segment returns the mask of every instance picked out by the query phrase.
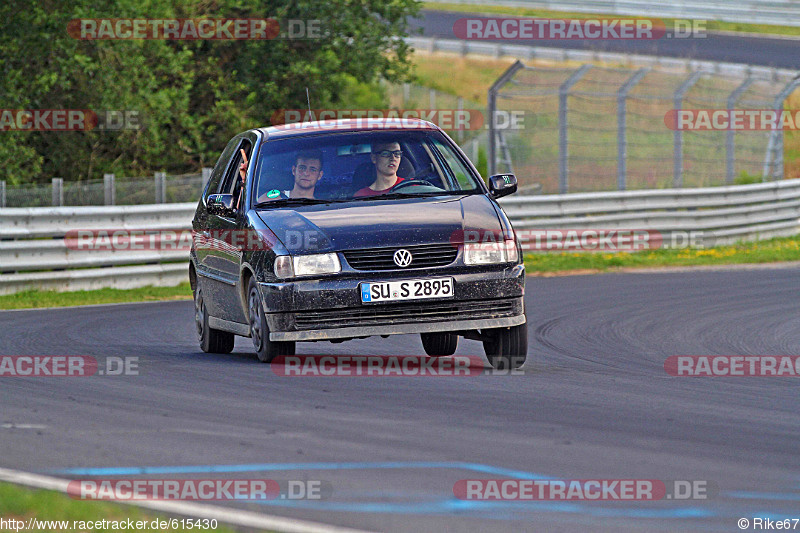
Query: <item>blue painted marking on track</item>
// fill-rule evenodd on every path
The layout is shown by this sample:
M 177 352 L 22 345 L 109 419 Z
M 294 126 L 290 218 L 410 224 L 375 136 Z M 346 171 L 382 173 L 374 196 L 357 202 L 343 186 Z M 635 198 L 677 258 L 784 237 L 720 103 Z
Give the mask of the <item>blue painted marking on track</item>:
M 800 493 L 787 493 L 765 492 L 732 491 L 725 494 L 727 496 L 732 498 L 745 499 L 777 500 L 792 501 L 800 501 Z
M 337 502 L 298 500 L 273 500 L 256 502 L 263 505 L 304 509 L 313 509 L 319 511 L 377 513 L 418 514 L 441 514 L 494 513 L 504 511 L 505 517 L 512 518 L 519 512 L 555 512 L 581 514 L 600 517 L 667 518 L 689 519 L 714 517 L 715 513 L 706 509 L 696 508 L 659 509 L 653 508 L 604 508 L 567 502 L 523 501 L 471 501 L 451 499 L 432 502 L 405 503 L 367 502 Z
M 418 468 L 434 469 L 438 468 L 455 469 L 461 469 L 521 479 L 554 479 L 551 477 L 533 473 L 513 470 L 476 463 L 454 462 L 343 462 L 339 463 L 268 463 L 229 465 L 164 466 L 160 467 L 114 467 L 92 468 L 73 468 L 58 470 L 53 473 L 60 474 L 95 476 L 107 476 L 165 474 L 231 473 L 242 472 L 307 470 L 389 469 Z
M 487 518 L 507 519 L 518 518 L 520 513 L 541 512 L 571 513 L 599 517 L 669 518 L 682 519 L 706 518 L 716 516 L 712 511 L 694 507 L 670 509 L 642 508 L 606 508 L 570 502 L 534 501 L 468 501 L 451 498 L 446 500 L 434 501 L 393 503 L 389 502 L 335 502 L 315 500 L 276 500 L 256 502 L 264 505 L 334 511 L 372 513 L 429 514 L 478 514 Z M 307 470 L 399 469 L 459 469 L 517 479 L 557 479 L 550 476 L 478 463 L 457 462 L 313 462 L 309 463 L 261 463 L 230 465 L 205 465 L 126 467 L 72 468 L 57 470 L 56 474 L 82 476 L 105 476 L 226 473 Z

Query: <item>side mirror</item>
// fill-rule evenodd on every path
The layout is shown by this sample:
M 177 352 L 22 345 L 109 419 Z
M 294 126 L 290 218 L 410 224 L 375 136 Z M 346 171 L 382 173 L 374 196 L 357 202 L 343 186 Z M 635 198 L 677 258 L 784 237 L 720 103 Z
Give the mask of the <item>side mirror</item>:
M 212 194 L 207 199 L 206 204 L 209 213 L 217 216 L 229 218 L 235 218 L 236 214 L 236 210 L 234 206 L 234 198 L 232 194 Z
M 514 174 L 497 174 L 499 175 L 494 175 L 489 178 L 489 184 L 490 194 L 495 198 L 499 198 L 516 192 L 518 183 Z

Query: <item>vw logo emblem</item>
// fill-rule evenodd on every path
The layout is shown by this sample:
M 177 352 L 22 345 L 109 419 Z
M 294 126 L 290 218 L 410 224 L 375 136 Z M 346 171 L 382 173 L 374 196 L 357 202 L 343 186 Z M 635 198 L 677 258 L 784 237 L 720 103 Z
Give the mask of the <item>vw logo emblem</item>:
M 404 249 L 399 249 L 394 253 L 393 258 L 395 264 L 400 267 L 407 267 L 412 261 L 412 255 L 408 250 Z

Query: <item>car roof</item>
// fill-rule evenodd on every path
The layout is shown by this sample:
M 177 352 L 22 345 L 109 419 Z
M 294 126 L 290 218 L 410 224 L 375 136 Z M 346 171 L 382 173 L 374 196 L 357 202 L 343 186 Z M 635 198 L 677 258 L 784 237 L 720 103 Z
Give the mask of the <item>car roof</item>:
M 434 123 L 415 118 L 381 118 L 353 118 L 296 123 L 266 127 L 256 129 L 270 139 L 316 134 L 340 132 L 395 131 L 400 130 L 404 131 L 413 130 L 442 131 Z

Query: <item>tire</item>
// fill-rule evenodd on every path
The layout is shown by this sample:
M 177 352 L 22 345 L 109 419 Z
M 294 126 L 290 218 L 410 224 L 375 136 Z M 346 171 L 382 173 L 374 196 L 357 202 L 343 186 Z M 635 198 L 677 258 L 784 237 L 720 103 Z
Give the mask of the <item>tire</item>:
M 232 352 L 235 342 L 235 338 L 233 333 L 223 331 L 210 328 L 208 324 L 209 315 L 203 299 L 203 295 L 201 289 L 197 285 L 194 295 L 196 328 L 200 345 L 203 352 L 210 353 L 226 354 Z
M 507 328 L 500 328 L 485 330 L 482 333 L 492 338 L 490 340 L 483 340 L 484 350 L 491 366 L 499 370 L 508 370 L 520 368 L 526 360 L 528 343 L 527 340 L 527 324 L 520 325 Z
M 248 287 L 248 311 L 251 337 L 259 362 L 268 363 L 278 356 L 295 355 L 296 342 L 292 341 L 277 342 L 269 340 L 269 331 L 261 302 L 261 296 L 254 278 L 251 278 Z
M 426 354 L 433 357 L 442 356 L 450 356 L 454 354 L 457 348 L 458 342 L 458 335 L 454 333 L 446 333 L 421 333 L 421 340 Z

